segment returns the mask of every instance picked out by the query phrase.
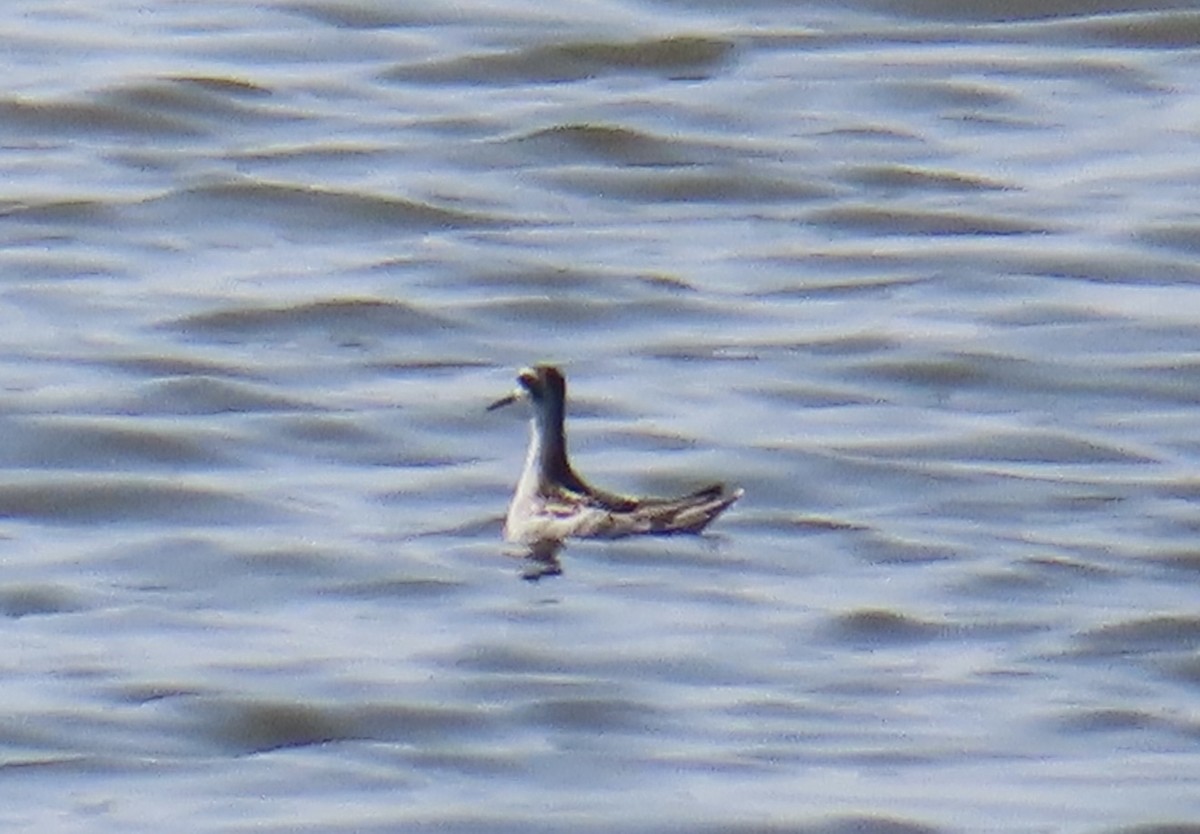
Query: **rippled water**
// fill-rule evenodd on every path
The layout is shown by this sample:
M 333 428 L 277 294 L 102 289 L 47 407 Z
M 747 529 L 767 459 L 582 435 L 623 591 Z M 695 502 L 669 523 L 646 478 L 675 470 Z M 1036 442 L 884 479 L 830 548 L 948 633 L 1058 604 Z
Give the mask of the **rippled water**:
M 0 825 L 38 831 L 808 831 L 812 832 L 1193 831 L 1200 816 L 1200 442 L 1196 427 L 1200 388 L 1200 16 L 1189 3 L 866 0 L 849 4 L 366 2 L 74 4 L 59 1 L 6 6 L 0 161 L 1 609 L 8 647 L 0 667 Z M 747 495 L 703 537 L 570 545 L 561 576 L 530 583 L 500 542 L 500 520 L 524 452 L 522 417 L 482 411 L 530 361 L 561 362 L 571 378 L 571 439 L 580 471 L 610 489 L 668 494 L 724 477 Z

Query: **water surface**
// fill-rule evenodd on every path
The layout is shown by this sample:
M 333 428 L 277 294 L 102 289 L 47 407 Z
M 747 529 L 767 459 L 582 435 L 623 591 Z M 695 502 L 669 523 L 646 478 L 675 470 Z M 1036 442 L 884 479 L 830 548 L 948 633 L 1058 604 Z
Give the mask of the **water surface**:
M 1087 2 L 960 4 L 874 0 L 836 5 L 657 3 L 419 3 L 303 2 L 247 4 L 16 3 L 4 23 L 6 87 L 0 98 L 0 386 L 1 611 L 10 647 L 0 668 L 0 821 L 12 830 L 231 831 L 456 831 L 1167 832 L 1200 816 L 1197 405 L 1200 400 L 1200 223 L 1196 211 L 1200 19 L 1190 4 Z M 571 378 L 571 440 L 579 470 L 602 486 L 634 492 L 677 493 L 723 477 L 747 495 L 703 537 L 570 545 L 560 575 L 529 583 L 500 542 L 500 521 L 524 451 L 522 416 L 482 410 L 532 361 L 559 362 Z

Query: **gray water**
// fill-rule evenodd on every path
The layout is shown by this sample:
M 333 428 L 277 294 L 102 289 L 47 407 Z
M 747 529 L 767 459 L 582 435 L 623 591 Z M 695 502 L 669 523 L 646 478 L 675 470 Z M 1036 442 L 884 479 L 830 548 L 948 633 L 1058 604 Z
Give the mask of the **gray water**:
M 0 105 L 0 554 L 0 826 L 9 831 L 412 831 L 1180 832 L 1200 826 L 1200 15 L 1188 3 L 869 0 L 848 3 L 480 2 L 58 3 L 5 4 Z M 524 415 L 482 410 L 532 361 L 560 362 L 571 383 L 570 438 L 580 472 L 607 488 L 666 495 L 722 478 L 747 493 L 705 536 L 569 545 L 560 575 L 530 582 L 500 541 L 500 521 L 524 453 Z

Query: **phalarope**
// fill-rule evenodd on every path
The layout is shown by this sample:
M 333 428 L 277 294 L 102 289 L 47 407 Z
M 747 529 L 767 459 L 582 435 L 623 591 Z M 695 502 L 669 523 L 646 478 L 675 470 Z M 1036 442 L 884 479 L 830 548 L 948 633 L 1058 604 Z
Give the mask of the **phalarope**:
M 744 494 L 740 488 L 728 492 L 720 482 L 678 498 L 637 498 L 609 493 L 592 487 L 577 475 L 569 463 L 564 428 L 566 385 L 561 371 L 546 364 L 520 370 L 518 377 L 519 387 L 511 394 L 487 406 L 489 412 L 525 398 L 532 402 L 531 436 L 524 467 L 507 512 L 504 530 L 505 540 L 526 547 L 531 556 L 551 560 L 566 538 L 614 538 L 642 534 L 698 533 Z

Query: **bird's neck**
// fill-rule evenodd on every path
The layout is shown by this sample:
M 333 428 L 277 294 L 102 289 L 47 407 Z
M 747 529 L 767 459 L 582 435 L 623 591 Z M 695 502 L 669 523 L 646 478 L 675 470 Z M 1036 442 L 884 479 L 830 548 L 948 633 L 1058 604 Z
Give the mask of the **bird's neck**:
M 518 488 L 524 493 L 545 492 L 553 486 L 566 486 L 574 488 L 577 480 L 570 466 L 567 454 L 564 427 L 563 409 L 551 407 L 536 414 L 530 424 L 530 441 L 524 468 Z

